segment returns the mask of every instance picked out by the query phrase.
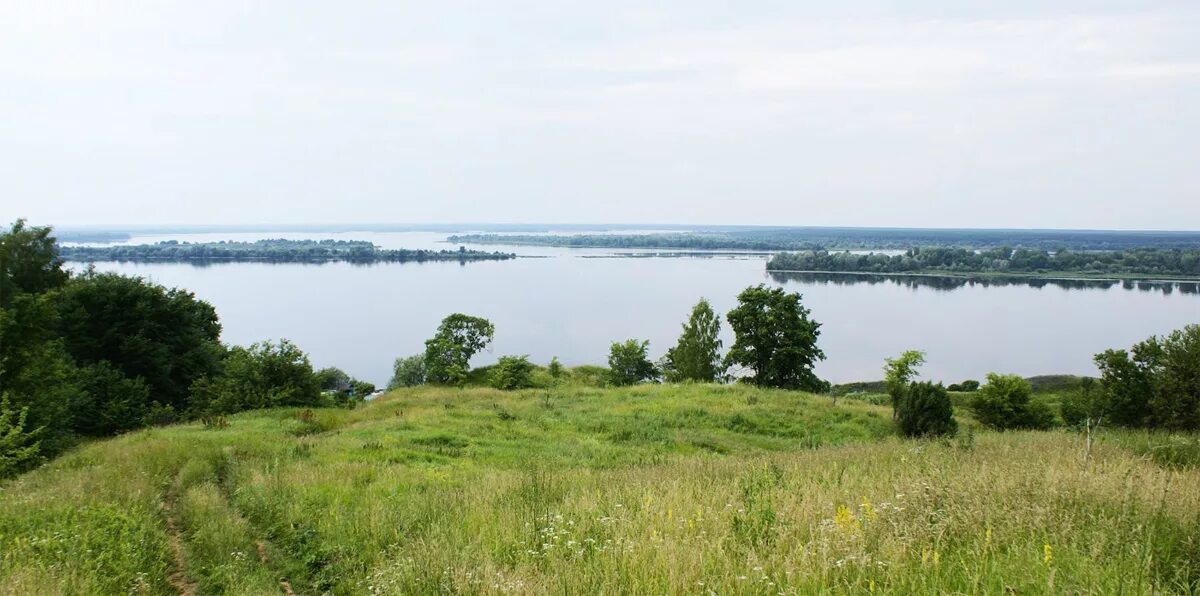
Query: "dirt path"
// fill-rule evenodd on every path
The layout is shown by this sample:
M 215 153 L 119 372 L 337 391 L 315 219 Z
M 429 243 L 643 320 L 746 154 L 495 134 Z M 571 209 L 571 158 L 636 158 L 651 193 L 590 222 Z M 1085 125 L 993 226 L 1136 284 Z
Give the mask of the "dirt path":
M 183 539 L 176 516 L 174 491 L 169 491 L 163 501 L 162 505 L 165 517 L 165 522 L 173 557 L 173 567 L 167 575 L 167 582 L 182 596 L 195 596 L 197 592 L 197 584 L 189 579 L 186 572 L 187 565 L 183 545 Z

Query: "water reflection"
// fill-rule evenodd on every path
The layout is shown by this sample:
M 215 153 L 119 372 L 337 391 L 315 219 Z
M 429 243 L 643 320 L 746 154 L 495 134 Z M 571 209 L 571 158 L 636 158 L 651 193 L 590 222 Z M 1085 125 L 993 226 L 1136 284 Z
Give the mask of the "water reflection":
M 1200 294 L 1200 282 L 1189 281 L 1153 280 L 1070 279 L 1006 277 L 1002 278 L 975 278 L 948 276 L 867 274 L 819 272 L 769 272 L 771 279 L 777 283 L 794 282 L 840 286 L 863 284 L 871 285 L 886 284 L 914 289 L 927 288 L 939 291 L 951 291 L 969 287 L 992 287 L 1021 286 L 1035 288 L 1052 287 L 1071 290 L 1106 290 L 1118 287 L 1128 290 L 1138 290 L 1144 292 L 1160 292 L 1164 295 L 1169 295 L 1177 291 L 1181 294 Z

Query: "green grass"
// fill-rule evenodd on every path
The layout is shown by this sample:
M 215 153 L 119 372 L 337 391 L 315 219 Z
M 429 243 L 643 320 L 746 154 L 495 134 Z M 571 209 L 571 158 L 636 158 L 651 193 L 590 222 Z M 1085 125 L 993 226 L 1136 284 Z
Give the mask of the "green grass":
M 613 389 L 577 387 L 510 392 L 424 388 L 395 392 L 355 410 L 277 410 L 233 415 L 227 428 L 208 430 L 197 424 L 149 430 L 87 445 L 0 488 L 0 592 L 33 594 L 180 593 L 282 594 L 281 577 L 298 593 L 734 593 L 1195 593 L 1200 576 L 1200 476 L 1192 447 L 1176 447 L 1160 462 L 1161 435 L 1106 433 L 1085 466 L 1080 437 L 1066 433 L 978 433 L 950 441 L 912 442 L 895 438 L 888 409 L 858 401 L 736 386 L 668 385 Z

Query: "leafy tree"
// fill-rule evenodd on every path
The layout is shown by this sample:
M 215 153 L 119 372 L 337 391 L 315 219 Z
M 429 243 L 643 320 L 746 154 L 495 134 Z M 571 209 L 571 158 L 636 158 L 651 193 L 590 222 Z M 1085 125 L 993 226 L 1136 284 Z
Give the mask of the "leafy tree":
M 897 413 L 897 421 L 902 434 L 908 437 L 929 437 L 951 435 L 957 431 L 957 424 L 953 416 L 953 408 L 947 391 L 940 383 L 935 385 L 929 382 L 912 382 L 907 386 L 898 402 Z
M 373 393 L 377 390 L 376 386 L 372 383 L 355 379 L 352 382 L 352 386 L 350 392 L 352 396 L 360 400 Z
M 1081 381 L 1078 388 L 1074 391 L 1067 393 L 1060 404 L 1061 416 L 1066 425 L 1072 427 L 1086 427 L 1089 423 L 1098 427 L 1101 421 L 1108 417 L 1110 410 L 1110 404 L 1106 393 L 1099 387 L 1094 379 L 1084 377 Z
M 206 302 L 197 300 L 192 293 L 177 289 L 167 289 L 139 278 L 89 271 L 72 279 L 54 294 L 59 313 L 57 327 L 68 352 L 80 367 L 89 367 L 105 361 L 128 378 L 143 380 L 155 400 L 179 410 L 187 408 L 189 386 L 199 378 L 214 375 L 219 368 L 222 349 L 219 340 L 221 328 L 214 308 Z
M 54 331 L 55 311 L 48 295 L 20 295 L 5 308 L 0 309 L 0 386 L 15 411 L 25 413 L 28 427 L 43 429 L 40 435 L 41 453 L 48 456 L 55 455 L 72 444 L 74 433 L 70 408 L 83 396 L 78 382 L 79 373 Z
M 694 307 L 687 323 L 683 324 L 683 330 L 676 346 L 668 350 L 665 357 L 664 373 L 668 380 L 674 382 L 684 381 L 713 382 L 719 379 L 725 371 L 720 353 L 722 342 L 719 338 L 720 319 L 707 300 L 701 299 Z
M 42 429 L 28 429 L 26 424 L 28 408 L 18 410 L 11 407 L 8 397 L 5 395 L 0 398 L 0 479 L 12 476 L 34 465 L 40 458 L 40 442 L 36 439 Z
M 421 385 L 426 382 L 426 375 L 425 358 L 422 354 L 398 358 L 394 361 L 394 370 L 393 375 L 387 386 L 388 390 Z
M 735 341 L 726 357 L 726 363 L 748 367 L 754 374 L 748 379 L 756 385 L 813 391 L 825 391 L 829 385 L 814 374 L 813 369 L 816 362 L 824 359 L 826 355 L 816 346 L 820 324 L 809 319 L 809 310 L 801 306 L 801 296 L 778 288 L 770 289 L 761 284 L 745 289 L 738 297 L 739 305 L 727 314 L 727 318 L 735 334 Z
M 92 436 L 105 436 L 141 427 L 154 405 L 149 387 L 139 378 L 130 379 L 108 361 L 103 360 L 82 370 L 80 375 L 82 394 L 72 406 L 73 427 L 77 433 Z
M 884 371 L 885 375 L 885 385 L 892 400 L 893 412 L 893 419 L 897 419 L 899 415 L 899 403 L 912 381 L 918 374 L 916 369 L 925 363 L 925 357 L 924 352 L 913 350 L 904 351 L 897 359 L 885 359 Z
M 28 227 L 24 219 L 18 219 L 7 232 L 0 233 L 0 308 L 7 308 L 17 296 L 28 294 L 39 294 L 61 286 L 68 278 L 68 273 L 63 270 L 58 248 L 50 227 Z
M 608 380 L 612 385 L 619 386 L 631 385 L 657 378 L 658 371 L 647 355 L 649 342 L 632 339 L 623 342 L 613 342 L 610 348 L 610 354 L 608 359 L 609 369 Z
M 527 388 L 533 386 L 532 375 L 534 368 L 533 364 L 529 362 L 528 356 L 504 356 L 500 358 L 497 364 L 493 366 L 489 376 L 489 382 L 495 388 L 505 390 L 511 390 Z
M 1154 420 L 1159 427 L 1191 431 L 1200 430 L 1200 325 L 1189 325 L 1160 339 L 1152 337 L 1140 351 L 1146 354 L 1154 381 L 1154 391 L 1150 401 Z
M 552 379 L 559 380 L 563 374 L 563 368 L 557 357 L 552 357 L 552 358 L 547 368 L 547 370 Z
M 324 391 L 349 392 L 352 390 L 354 381 L 347 373 L 335 367 L 327 367 L 319 370 L 315 373 L 319 387 Z
M 222 374 L 216 377 L 203 377 L 193 384 L 191 410 L 194 415 L 226 414 L 252 409 L 287 406 L 322 406 L 322 398 L 318 381 L 307 355 L 287 339 L 278 343 L 266 342 L 255 343 L 248 348 L 234 346 L 224 360 Z
M 1134 357 L 1124 350 L 1108 350 L 1096 355 L 1094 360 L 1101 373 L 1101 383 L 1107 404 L 1107 410 L 1110 419 L 1115 426 L 1140 427 L 1148 425 L 1151 421 L 1150 399 L 1153 393 L 1153 377 L 1148 365 L 1148 355 L 1143 344 L 1134 347 Z
M 971 407 L 977 419 L 986 426 L 999 430 L 1016 429 L 1043 429 L 1051 427 L 1054 422 L 1053 415 L 1045 405 L 1032 399 L 1032 388 L 1029 383 L 1019 376 L 988 373 L 986 383 L 976 392 L 971 403 Z
M 977 391 L 980 387 L 980 382 L 976 380 L 964 380 L 960 385 L 962 391 L 967 392 L 972 392 Z
M 443 319 L 434 337 L 426 341 L 425 361 L 427 380 L 434 383 L 450 385 L 460 385 L 466 380 L 470 358 L 492 342 L 495 327 L 487 319 L 455 313 Z

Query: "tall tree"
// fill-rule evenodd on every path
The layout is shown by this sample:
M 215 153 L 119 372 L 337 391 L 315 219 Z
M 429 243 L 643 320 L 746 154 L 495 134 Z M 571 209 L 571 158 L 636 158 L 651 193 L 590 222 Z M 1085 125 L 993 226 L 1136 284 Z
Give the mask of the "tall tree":
M 458 313 L 454 313 L 443 319 L 434 337 L 426 341 L 425 361 L 426 369 L 426 377 L 429 382 L 441 384 L 462 384 L 466 380 L 470 358 L 491 343 L 495 333 L 494 325 L 486 319 Z
M 619 386 L 631 385 L 657 378 L 658 371 L 647 355 L 649 342 L 631 339 L 624 342 L 613 342 L 610 347 L 608 380 L 612 385 Z
M 820 323 L 809 319 L 810 311 L 802 306 L 800 294 L 786 292 L 780 288 L 769 289 L 763 284 L 745 289 L 738 297 L 739 305 L 728 313 L 727 318 L 735 334 L 735 341 L 726 357 L 726 362 L 749 368 L 754 374 L 748 379 L 756 385 L 811 391 L 825 391 L 829 385 L 817 377 L 812 370 L 816 363 L 826 357 L 817 346 Z
M 718 380 L 725 372 L 720 353 L 722 342 L 719 338 L 720 326 L 720 319 L 706 299 L 701 299 L 694 307 L 688 321 L 682 325 L 683 330 L 675 347 L 668 350 L 665 357 L 666 365 L 664 370 L 668 380 L 673 382 L 684 381 L 711 382 Z
M 24 294 L 39 294 L 61 286 L 69 277 L 67 272 L 63 270 L 58 248 L 50 227 L 28 227 L 24 219 L 18 219 L 7 232 L 0 233 L 0 307 L 9 307 L 17 296 Z

